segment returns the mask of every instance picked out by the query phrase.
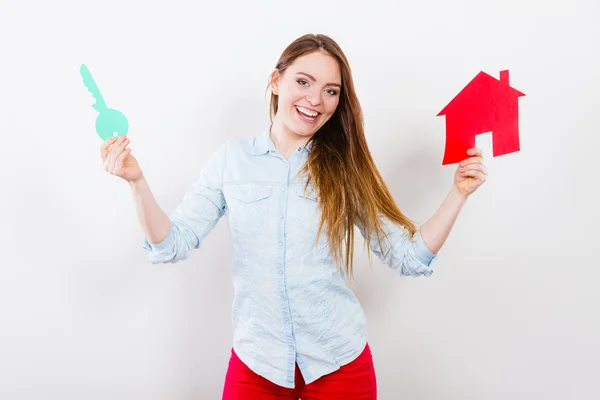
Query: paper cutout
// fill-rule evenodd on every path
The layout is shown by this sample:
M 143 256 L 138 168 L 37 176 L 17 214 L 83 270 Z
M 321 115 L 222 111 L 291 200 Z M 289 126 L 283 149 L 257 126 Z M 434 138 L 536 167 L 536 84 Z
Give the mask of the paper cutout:
M 483 72 L 478 73 L 463 89 L 437 116 L 446 115 L 446 144 L 442 165 L 457 163 L 470 157 L 467 153 L 467 149 L 475 147 L 475 137 L 479 134 L 492 131 L 493 141 L 493 156 L 495 157 L 520 150 L 518 119 L 518 98 L 526 95 L 525 94 L 509 86 L 509 70 L 502 70 L 499 80 Z
M 92 107 L 100 113 L 97 117 L 95 126 L 97 134 L 104 140 L 106 140 L 112 137 L 117 137 L 127 133 L 129 126 L 128 122 L 124 114 L 117 110 L 108 108 L 89 70 L 85 64 L 81 64 L 80 73 L 83 79 L 84 84 L 96 100 L 96 102 Z

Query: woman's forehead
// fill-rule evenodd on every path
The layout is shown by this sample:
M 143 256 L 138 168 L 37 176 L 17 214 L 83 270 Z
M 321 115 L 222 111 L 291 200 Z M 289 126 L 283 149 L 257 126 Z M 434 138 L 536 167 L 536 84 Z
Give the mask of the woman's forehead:
M 318 52 L 298 57 L 288 68 L 289 71 L 293 73 L 303 73 L 309 75 L 318 81 L 328 82 L 341 84 L 341 76 L 339 64 L 337 62 L 333 57 L 319 52 Z

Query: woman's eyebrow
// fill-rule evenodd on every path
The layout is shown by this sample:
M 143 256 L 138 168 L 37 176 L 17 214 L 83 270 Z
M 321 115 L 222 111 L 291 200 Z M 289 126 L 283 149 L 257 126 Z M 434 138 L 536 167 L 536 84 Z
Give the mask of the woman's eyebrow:
M 317 80 L 311 75 L 307 73 L 301 72 L 297 72 L 297 74 L 305 75 L 306 76 L 312 80 L 315 81 Z M 326 86 L 336 86 L 340 88 L 341 88 L 341 85 L 336 83 L 327 83 Z

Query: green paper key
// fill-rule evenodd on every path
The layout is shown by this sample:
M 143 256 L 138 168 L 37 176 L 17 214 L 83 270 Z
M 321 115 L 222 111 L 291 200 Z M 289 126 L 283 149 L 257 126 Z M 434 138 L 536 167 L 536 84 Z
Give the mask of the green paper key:
M 84 84 L 96 100 L 95 104 L 92 107 L 98 111 L 99 113 L 96 119 L 96 132 L 104 141 L 112 137 L 117 137 L 127 133 L 129 126 L 127 119 L 123 113 L 115 109 L 108 108 L 89 70 L 85 64 L 81 64 L 80 73 L 83 79 Z

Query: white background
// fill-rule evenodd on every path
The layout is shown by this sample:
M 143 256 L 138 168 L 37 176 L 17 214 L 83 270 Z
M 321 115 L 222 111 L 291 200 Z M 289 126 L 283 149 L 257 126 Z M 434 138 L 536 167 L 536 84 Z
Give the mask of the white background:
M 598 399 L 600 390 L 595 382 L 600 372 L 600 263 L 598 259 L 598 168 L 600 88 L 598 1 L 574 0 L 569 2 L 515 1 L 308 2 L 262 1 L 214 2 L 70 1 L 0 1 L 0 399 L 76 399 L 147 400 L 220 399 L 231 344 L 230 311 L 232 296 L 227 219 L 223 219 L 187 262 L 152 266 L 141 246 L 143 238 L 127 183 L 102 170 L 92 97 L 78 74 L 82 62 L 88 66 L 109 106 L 123 111 L 130 122 L 131 145 L 162 208 L 172 213 L 211 153 L 227 138 L 246 138 L 260 133 L 268 122 L 266 84 L 279 55 L 290 42 L 304 33 L 325 33 L 336 39 L 348 56 L 365 116 L 369 145 L 402 210 L 419 224 L 426 222 L 450 190 L 455 165 L 441 166 L 445 140 L 445 120 L 435 115 L 481 70 L 497 78 L 500 70 L 510 69 L 510 84 L 527 95 L 520 99 L 521 152 L 492 158 L 490 133 L 479 137 L 489 169 L 489 180 L 469 199 L 436 262 L 431 278 L 401 278 L 376 259 L 370 268 L 358 230 L 355 290 L 367 313 L 381 399 L 441 400 L 456 399 Z

